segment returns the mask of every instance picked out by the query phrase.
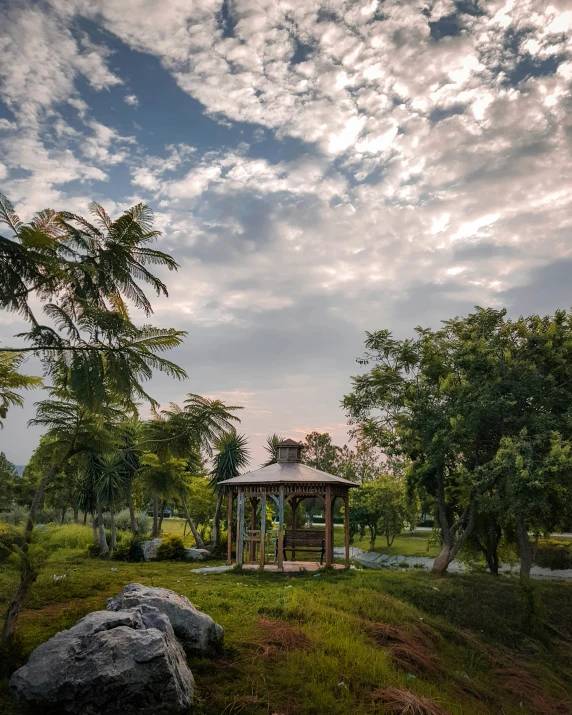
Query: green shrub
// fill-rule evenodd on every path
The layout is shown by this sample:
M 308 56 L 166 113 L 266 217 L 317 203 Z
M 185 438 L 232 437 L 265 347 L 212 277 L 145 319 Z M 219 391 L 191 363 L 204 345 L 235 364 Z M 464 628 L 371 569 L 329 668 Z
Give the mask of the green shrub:
M 45 537 L 47 542 L 52 549 L 86 549 L 93 541 L 93 531 L 91 527 L 80 524 L 70 524 L 61 526 L 50 526 L 45 529 Z
M 13 551 L 13 546 L 22 546 L 24 542 L 23 536 L 20 532 L 13 528 L 0 526 L 0 564 L 6 562 Z
M 115 515 L 115 525 L 117 530 L 127 532 L 131 530 L 131 523 L 130 514 L 128 509 L 123 509 Z M 135 517 L 140 535 L 150 532 L 150 520 L 145 512 L 136 512 Z M 104 523 L 107 529 L 110 525 L 110 516 L 107 512 L 104 516 Z
M 185 547 L 182 539 L 179 535 L 172 534 L 163 538 L 162 542 L 157 549 L 157 560 L 182 560 L 185 556 Z
M 0 513 L 0 523 L 10 524 L 16 526 L 24 524 L 28 515 L 28 510 L 25 506 L 19 505 L 14 505 L 9 511 Z
M 540 544 L 537 549 L 535 559 L 535 564 L 541 567 L 553 570 L 572 569 L 572 544 L 560 541 L 550 540 Z

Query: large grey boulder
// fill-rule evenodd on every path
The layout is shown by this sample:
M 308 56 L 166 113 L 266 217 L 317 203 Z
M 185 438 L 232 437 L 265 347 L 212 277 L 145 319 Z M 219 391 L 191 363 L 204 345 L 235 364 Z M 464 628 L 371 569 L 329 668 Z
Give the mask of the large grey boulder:
M 211 558 L 211 553 L 206 549 L 202 549 L 190 547 L 185 549 L 185 559 L 192 561 L 202 561 L 207 560 Z
M 156 538 L 157 539 L 147 540 L 142 542 L 141 547 L 144 561 L 149 561 L 155 559 L 157 556 L 157 550 L 158 546 L 162 543 L 162 539 Z
M 168 618 L 156 609 L 144 605 L 129 611 L 100 611 L 89 614 L 68 630 L 62 631 L 33 651 L 26 665 L 15 672 L 10 681 L 10 687 L 19 705 L 33 713 L 72 713 L 76 715 L 155 715 L 159 712 L 165 715 L 177 715 L 188 711 L 193 699 L 194 679 L 187 665 L 183 651 L 174 634 Z
M 144 586 L 138 583 L 127 584 L 119 595 L 107 600 L 107 610 L 112 611 L 119 611 L 145 604 L 157 609 L 168 617 L 175 633 L 187 652 L 194 653 L 210 654 L 220 649 L 223 638 L 223 629 L 208 615 L 196 609 L 189 599 L 171 590 L 163 588 Z

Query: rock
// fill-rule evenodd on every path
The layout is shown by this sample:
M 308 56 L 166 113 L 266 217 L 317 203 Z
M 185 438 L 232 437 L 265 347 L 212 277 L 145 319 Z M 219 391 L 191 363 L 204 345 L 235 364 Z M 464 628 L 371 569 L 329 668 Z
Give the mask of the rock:
M 185 548 L 185 559 L 192 561 L 203 561 L 209 559 L 211 556 L 210 552 L 206 549 L 192 548 Z
M 141 547 L 144 561 L 148 561 L 157 558 L 157 550 L 158 546 L 162 543 L 162 539 L 155 539 L 142 542 Z
M 137 583 L 127 584 L 119 595 L 107 600 L 107 610 L 112 611 L 119 611 L 145 604 L 154 607 L 167 616 L 177 637 L 187 652 L 207 654 L 215 652 L 221 648 L 223 637 L 223 629 L 210 616 L 197 610 L 193 604 L 185 597 L 169 589 L 144 586 Z
M 168 618 L 156 609 L 146 605 L 126 611 L 98 611 L 85 616 L 70 629 L 59 633 L 33 651 L 26 665 L 16 671 L 10 681 L 10 688 L 20 706 L 34 713 L 72 713 L 76 715 L 154 715 L 159 712 L 165 715 L 177 715 L 188 711 L 193 699 L 194 680 Z

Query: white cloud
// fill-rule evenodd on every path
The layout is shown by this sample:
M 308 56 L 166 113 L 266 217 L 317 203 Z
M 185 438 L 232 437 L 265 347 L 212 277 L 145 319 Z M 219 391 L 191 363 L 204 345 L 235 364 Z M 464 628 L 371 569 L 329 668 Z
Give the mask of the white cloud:
M 139 105 L 139 101 L 135 94 L 129 94 L 131 95 L 126 95 L 124 98 L 125 103 L 129 105 L 134 107 L 138 107 Z

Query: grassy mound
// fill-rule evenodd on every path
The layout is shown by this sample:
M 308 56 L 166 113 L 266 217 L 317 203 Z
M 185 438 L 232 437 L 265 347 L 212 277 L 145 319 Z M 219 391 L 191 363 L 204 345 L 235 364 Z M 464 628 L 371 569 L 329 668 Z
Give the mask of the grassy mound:
M 12 667 L 25 660 L 33 648 L 90 611 L 105 608 L 105 599 L 132 581 L 171 588 L 189 597 L 197 607 L 207 612 L 226 628 L 224 655 L 214 660 L 194 658 L 189 661 L 197 682 L 195 715 L 245 714 L 252 715 L 331 715 L 377 713 L 411 713 L 416 715 L 506 713 L 560 715 L 572 713 L 572 586 L 562 583 L 540 583 L 535 586 L 542 608 L 532 627 L 516 581 L 481 575 L 452 576 L 440 580 L 425 572 L 379 572 L 361 571 L 292 575 L 229 572 L 209 575 L 196 574 L 188 564 L 173 562 L 140 563 L 106 562 L 87 558 L 79 551 L 61 550 L 35 584 L 21 618 L 18 635 L 19 652 L 13 656 Z M 3 609 L 16 584 L 17 574 L 9 564 L 0 573 L 0 604 Z M 0 696 L 0 712 L 15 713 L 5 684 Z M 65 579 L 55 581 L 53 575 L 67 574 Z

